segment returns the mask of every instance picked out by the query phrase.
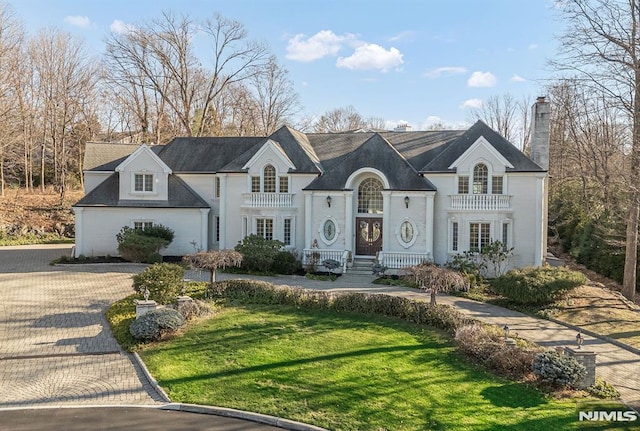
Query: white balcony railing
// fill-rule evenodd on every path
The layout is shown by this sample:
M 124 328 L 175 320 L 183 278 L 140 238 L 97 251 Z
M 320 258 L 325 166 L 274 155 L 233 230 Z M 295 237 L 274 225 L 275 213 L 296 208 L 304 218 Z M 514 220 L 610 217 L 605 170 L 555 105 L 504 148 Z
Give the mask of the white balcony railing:
M 346 266 L 347 262 L 348 251 L 313 248 L 311 249 L 303 249 L 302 263 L 305 265 L 312 263 L 318 267 L 323 265 L 322 264 L 325 260 L 330 259 L 340 262 L 343 273 L 347 270 Z
M 450 195 L 450 204 L 452 210 L 464 210 L 485 211 L 508 210 L 510 209 L 510 195 L 494 194 L 459 194 L 457 195 Z
M 267 207 L 271 208 L 278 207 L 292 207 L 294 194 L 290 193 L 244 193 L 244 205 L 251 207 Z
M 399 269 L 420 264 L 432 260 L 430 253 L 394 252 L 380 251 L 378 257 L 378 259 L 381 265 L 391 269 Z

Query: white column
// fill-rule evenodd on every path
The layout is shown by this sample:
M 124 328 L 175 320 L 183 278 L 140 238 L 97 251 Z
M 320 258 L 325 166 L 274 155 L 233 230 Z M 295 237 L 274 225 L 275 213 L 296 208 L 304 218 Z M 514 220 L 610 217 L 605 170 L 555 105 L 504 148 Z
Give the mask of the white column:
M 201 216 L 201 222 L 200 243 L 203 250 L 209 250 L 208 237 L 208 215 L 211 209 L 207 208 L 200 208 Z M 213 228 L 215 229 L 215 224 Z
M 221 196 L 219 200 L 219 212 L 220 210 L 219 219 L 220 227 L 219 246 L 219 250 L 222 250 L 226 248 L 227 217 L 227 202 L 229 198 L 227 192 L 227 174 L 219 174 L 220 178 L 220 188 Z
M 391 218 L 392 210 L 390 204 L 391 191 L 382 191 L 383 201 L 383 234 L 382 251 L 390 249 L 390 234 Z
M 434 192 L 427 192 L 426 199 L 426 209 L 425 232 L 425 244 L 426 252 L 429 253 L 432 259 L 435 259 L 434 252 L 434 225 L 435 221 L 434 216 L 434 199 L 435 195 Z
M 354 224 L 353 215 L 353 191 L 344 191 L 345 203 L 345 249 L 352 252 L 352 256 L 354 253 L 354 241 L 353 228 Z
M 83 233 L 83 218 L 84 208 L 78 207 L 72 207 L 75 214 L 75 249 L 73 257 L 77 257 L 82 254 L 84 254 L 84 247 L 83 240 L 84 242 Z
M 313 192 L 305 192 L 305 243 L 304 248 L 307 249 L 311 248 L 312 240 L 312 204 Z

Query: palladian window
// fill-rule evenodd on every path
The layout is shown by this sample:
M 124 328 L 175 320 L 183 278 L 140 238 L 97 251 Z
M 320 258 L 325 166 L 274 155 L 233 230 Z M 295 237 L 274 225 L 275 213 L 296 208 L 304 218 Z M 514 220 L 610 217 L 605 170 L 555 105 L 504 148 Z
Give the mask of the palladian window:
M 484 164 L 480 163 L 474 167 L 473 176 L 473 194 L 488 194 L 488 167 Z
M 383 199 L 382 195 L 383 185 L 380 180 L 373 178 L 366 178 L 360 185 L 358 189 L 358 213 L 381 214 L 383 211 Z
M 276 171 L 273 165 L 268 165 L 264 167 L 263 186 L 263 191 L 266 193 L 276 193 Z

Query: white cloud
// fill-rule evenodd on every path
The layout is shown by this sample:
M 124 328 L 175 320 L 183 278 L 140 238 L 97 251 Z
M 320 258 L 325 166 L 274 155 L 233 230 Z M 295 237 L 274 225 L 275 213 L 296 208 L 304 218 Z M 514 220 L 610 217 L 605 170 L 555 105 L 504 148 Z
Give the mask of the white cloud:
M 510 79 L 511 82 L 524 82 L 528 81 L 526 79 L 522 77 L 517 74 L 514 74 Z
M 415 31 L 404 31 L 402 32 L 389 38 L 388 41 L 391 42 L 395 42 L 405 40 L 409 40 L 413 39 L 415 35 Z
M 298 34 L 289 40 L 286 49 L 287 53 L 285 58 L 303 62 L 309 62 L 320 59 L 327 56 L 332 56 L 336 55 L 345 41 L 352 40 L 356 37 L 348 33 L 343 36 L 337 35 L 329 30 L 323 30 L 310 37 L 306 38 L 304 34 Z
M 469 87 L 491 87 L 495 86 L 497 82 L 497 78 L 492 73 L 488 72 L 474 71 L 467 82 Z
M 357 47 L 353 54 L 348 57 L 339 57 L 336 63 L 337 67 L 342 67 L 354 70 L 379 70 L 386 73 L 390 68 L 399 68 L 403 63 L 403 54 L 397 49 L 392 47 L 388 50 L 376 44 L 369 44 L 365 43 Z
M 463 104 L 459 106 L 462 109 L 478 109 L 482 107 L 484 102 L 481 99 L 475 98 L 471 99 L 469 99 L 463 102 Z
M 441 67 L 430 70 L 424 73 L 423 76 L 430 78 L 438 78 L 444 76 L 448 76 L 467 73 L 467 69 L 465 67 L 455 66 L 444 66 L 446 67 Z
M 87 16 L 66 16 L 63 21 L 71 25 L 82 28 L 89 28 L 93 25 L 92 24 L 90 20 Z
M 111 23 L 110 28 L 111 32 L 118 34 L 124 34 L 130 32 L 133 28 L 133 26 L 124 22 L 120 20 L 116 19 Z
M 534 50 L 538 48 L 538 45 L 534 43 L 533 43 L 529 45 L 528 49 L 530 50 Z

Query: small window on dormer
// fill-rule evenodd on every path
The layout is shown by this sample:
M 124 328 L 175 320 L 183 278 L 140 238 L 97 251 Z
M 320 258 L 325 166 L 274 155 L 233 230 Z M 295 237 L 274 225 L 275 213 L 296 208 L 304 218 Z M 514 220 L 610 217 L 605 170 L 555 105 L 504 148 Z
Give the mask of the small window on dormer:
M 493 176 L 492 179 L 492 194 L 503 194 L 503 177 L 501 176 Z
M 461 176 L 459 177 L 458 178 L 458 194 L 468 194 L 469 192 L 469 177 L 467 176 Z
M 264 187 L 263 191 L 266 193 L 276 193 L 276 172 L 275 168 L 271 165 L 267 165 L 264 169 Z
M 484 164 L 480 163 L 474 167 L 473 176 L 473 194 L 488 194 L 488 167 Z
M 134 174 L 134 192 L 153 192 L 153 174 Z

